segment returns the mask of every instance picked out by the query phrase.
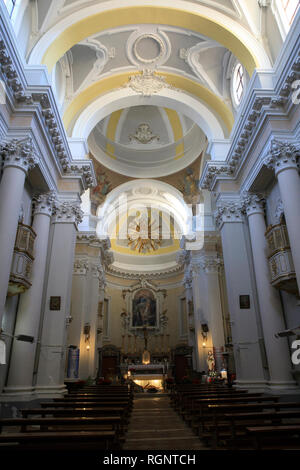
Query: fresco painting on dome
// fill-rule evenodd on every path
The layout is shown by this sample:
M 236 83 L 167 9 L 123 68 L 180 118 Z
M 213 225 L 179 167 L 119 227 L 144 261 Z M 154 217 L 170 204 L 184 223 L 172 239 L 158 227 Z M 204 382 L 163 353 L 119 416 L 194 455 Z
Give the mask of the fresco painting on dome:
M 199 188 L 199 179 L 196 178 L 194 168 L 190 167 L 188 167 L 185 171 L 184 176 L 182 182 L 182 192 L 184 196 L 185 202 L 192 204 L 195 204 L 200 202 L 201 195 L 201 191 Z

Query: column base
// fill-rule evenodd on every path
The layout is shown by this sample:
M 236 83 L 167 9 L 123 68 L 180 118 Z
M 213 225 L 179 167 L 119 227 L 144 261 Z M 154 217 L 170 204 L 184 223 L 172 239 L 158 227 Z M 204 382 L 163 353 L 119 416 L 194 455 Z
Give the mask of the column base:
M 9 387 L 4 387 L 3 391 L 0 396 L 0 400 L 1 402 L 8 401 L 29 401 L 34 399 L 35 398 L 34 393 L 34 387 L 30 386 L 7 386 Z
M 55 385 L 37 386 L 35 388 L 35 397 L 38 398 L 59 398 L 64 395 L 68 393 L 67 389 L 65 384 L 60 384 Z
M 253 380 L 236 380 L 232 386 L 236 389 L 248 389 L 252 391 L 263 392 L 265 391 L 266 385 L 266 381 L 260 380 L 255 381 Z
M 277 381 L 268 381 L 266 385 L 266 390 L 265 388 L 266 393 L 275 394 L 285 395 L 286 394 L 300 394 L 300 389 L 299 385 L 295 382 L 291 381 L 281 381 L 283 382 Z
M 40 386 L 36 387 L 28 386 L 5 387 L 0 395 L 0 402 L 21 401 L 28 401 L 35 400 L 41 398 L 59 398 L 68 393 L 65 384 L 60 385 L 52 386 Z

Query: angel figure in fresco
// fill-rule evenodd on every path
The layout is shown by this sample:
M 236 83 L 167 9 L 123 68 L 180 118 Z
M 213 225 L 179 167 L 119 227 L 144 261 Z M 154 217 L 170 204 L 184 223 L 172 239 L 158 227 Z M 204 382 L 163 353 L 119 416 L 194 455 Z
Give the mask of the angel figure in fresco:
M 97 174 L 97 185 L 96 187 L 92 189 L 92 196 L 94 196 L 98 199 L 102 201 L 111 189 L 111 184 L 108 180 L 106 175 L 104 172 L 98 171 Z
M 183 184 L 183 192 L 185 200 L 189 203 L 195 203 L 199 202 L 201 192 L 199 188 L 199 179 L 196 179 L 194 174 L 194 170 L 190 167 L 189 166 L 186 170 L 184 177 Z

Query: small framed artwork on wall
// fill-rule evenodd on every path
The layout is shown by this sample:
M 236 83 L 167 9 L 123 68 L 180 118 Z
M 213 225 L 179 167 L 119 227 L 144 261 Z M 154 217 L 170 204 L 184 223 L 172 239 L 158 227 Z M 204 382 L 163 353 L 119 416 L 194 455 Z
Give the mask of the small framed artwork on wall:
M 61 308 L 61 297 L 59 296 L 51 296 L 50 299 L 50 310 L 59 311 Z
M 240 309 L 250 309 L 250 296 L 248 295 L 240 295 L 239 297 Z

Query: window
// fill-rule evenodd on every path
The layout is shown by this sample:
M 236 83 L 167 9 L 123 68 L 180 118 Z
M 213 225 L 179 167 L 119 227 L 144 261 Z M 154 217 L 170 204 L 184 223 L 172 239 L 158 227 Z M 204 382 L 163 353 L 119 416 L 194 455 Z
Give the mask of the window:
M 245 86 L 245 75 L 243 66 L 239 63 L 235 66 L 233 73 L 232 82 L 232 92 L 235 104 L 238 106 L 240 104 L 243 94 Z
M 4 0 L 4 2 L 8 11 L 10 17 L 12 17 L 12 15 L 14 11 L 16 4 L 16 0 Z
M 288 22 L 289 26 L 291 25 L 295 17 L 300 5 L 300 0 L 281 0 L 282 6 Z

